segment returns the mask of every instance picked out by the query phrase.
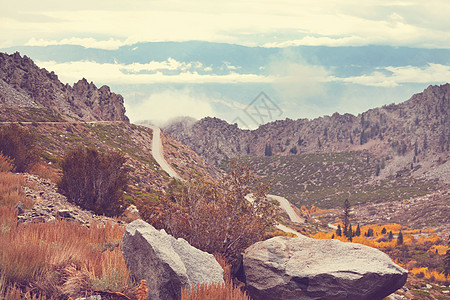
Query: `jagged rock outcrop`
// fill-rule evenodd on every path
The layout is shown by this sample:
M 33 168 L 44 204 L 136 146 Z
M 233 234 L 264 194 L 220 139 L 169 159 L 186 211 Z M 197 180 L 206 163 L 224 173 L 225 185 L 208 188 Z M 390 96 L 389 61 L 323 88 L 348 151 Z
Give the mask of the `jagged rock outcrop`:
M 123 239 L 122 251 L 131 272 L 136 280 L 140 280 L 145 279 L 149 285 L 149 292 L 148 299 L 180 299 L 181 295 L 181 287 L 188 285 L 196 285 L 202 283 L 223 282 L 223 270 L 212 255 L 192 247 L 188 242 L 183 239 L 176 239 L 168 234 L 163 230 L 159 231 L 147 223 L 141 220 L 136 220 L 126 226 L 126 230 Z
M 320 299 L 373 300 L 382 299 L 403 286 L 407 279 L 407 271 L 397 265 L 384 253 L 376 249 L 364 245 L 349 243 L 344 243 L 337 240 L 319 240 L 308 238 L 275 237 L 255 244 L 246 249 L 243 260 L 246 282 L 251 295 L 255 299 Z
M 11 55 L 0 53 L 0 105 L 5 105 L 15 107 L 44 107 L 53 109 L 67 116 L 69 120 L 100 121 L 129 121 L 125 114 L 124 101 L 122 96 L 111 92 L 108 86 L 103 86 L 98 89 L 92 82 L 90 83 L 84 78 L 76 83 L 72 86 L 60 82 L 57 75 L 53 72 L 49 72 L 36 66 L 31 59 L 16 52 Z

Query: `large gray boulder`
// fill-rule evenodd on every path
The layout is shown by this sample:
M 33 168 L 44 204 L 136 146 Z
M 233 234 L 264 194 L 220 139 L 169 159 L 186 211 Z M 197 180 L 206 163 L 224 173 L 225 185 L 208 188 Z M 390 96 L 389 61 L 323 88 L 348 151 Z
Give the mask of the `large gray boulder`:
M 148 299 L 156 300 L 159 299 L 180 299 L 180 292 L 182 287 L 188 285 L 196 285 L 202 283 L 223 282 L 223 270 L 212 255 L 195 248 L 183 239 L 176 239 L 168 234 L 163 230 L 158 231 L 152 226 L 141 220 L 136 220 L 126 226 L 126 230 L 123 239 L 122 251 L 132 275 L 135 279 L 139 281 L 143 279 L 147 280 L 147 285 L 149 289 L 149 294 Z
M 346 243 L 336 240 L 323 240 L 308 238 L 275 237 L 268 240 L 256 243 L 245 250 L 243 262 L 247 285 L 251 296 L 255 299 L 344 299 L 371 300 L 382 299 L 403 286 L 407 279 L 407 271 L 394 263 L 385 253 L 370 247 L 353 243 Z

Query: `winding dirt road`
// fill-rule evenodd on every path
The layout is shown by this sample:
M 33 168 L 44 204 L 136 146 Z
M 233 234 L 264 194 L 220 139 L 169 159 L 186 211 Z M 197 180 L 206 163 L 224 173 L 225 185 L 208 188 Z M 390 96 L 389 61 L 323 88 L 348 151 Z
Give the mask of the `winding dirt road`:
M 183 180 L 169 164 L 168 164 L 163 155 L 163 148 L 161 138 L 161 132 L 160 128 L 152 125 L 153 126 L 148 126 L 153 130 L 152 147 L 152 154 L 157 163 L 161 166 L 160 167 L 172 177 L 183 181 Z

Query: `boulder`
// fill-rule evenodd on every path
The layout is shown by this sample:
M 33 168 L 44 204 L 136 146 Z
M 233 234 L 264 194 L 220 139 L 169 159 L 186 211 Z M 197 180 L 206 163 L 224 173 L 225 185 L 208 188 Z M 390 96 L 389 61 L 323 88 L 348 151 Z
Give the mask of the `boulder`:
M 202 251 L 193 247 L 185 240 L 180 238 L 176 239 L 172 236 L 167 234 L 164 230 L 157 230 L 152 226 L 141 220 L 136 220 L 127 225 L 123 239 L 122 251 L 132 275 L 138 281 L 143 279 L 147 280 L 149 291 L 148 299 L 180 299 L 181 295 L 181 288 L 186 285 L 191 286 L 195 286 L 201 283 L 223 282 L 223 270 L 212 255 Z
M 403 286 L 407 278 L 407 271 L 397 265 L 384 253 L 374 248 L 354 243 L 346 243 L 336 240 L 323 240 L 308 238 L 275 237 L 264 241 L 256 243 L 245 250 L 243 262 L 247 285 L 251 296 L 255 299 L 354 299 L 360 300 L 365 299 L 371 300 L 382 299 Z

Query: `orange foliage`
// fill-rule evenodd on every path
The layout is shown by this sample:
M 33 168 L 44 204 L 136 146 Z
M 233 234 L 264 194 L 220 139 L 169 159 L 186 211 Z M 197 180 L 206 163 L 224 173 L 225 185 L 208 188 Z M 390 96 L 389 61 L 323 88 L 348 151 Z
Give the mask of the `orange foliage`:
M 367 229 L 371 229 L 374 231 L 374 235 L 382 235 L 381 232 L 383 228 L 386 228 L 387 232 L 392 231 L 399 232 L 402 226 L 398 224 L 387 224 L 385 225 L 366 225 L 361 227 L 361 236 L 355 236 L 352 238 L 352 242 L 361 244 L 375 248 L 383 249 L 392 248 L 396 247 L 396 239 L 389 241 L 377 241 L 376 239 L 370 238 L 365 237 L 363 234 L 369 230 Z M 317 239 L 331 239 L 334 234 L 334 238 L 343 242 L 350 242 L 346 237 L 342 236 L 336 236 L 335 232 L 317 232 L 313 237 Z M 404 235 L 404 244 L 409 245 L 413 243 L 414 239 L 411 235 Z
M 307 206 L 301 206 L 300 209 L 303 213 L 308 214 L 311 212 L 305 207 Z M 311 209 L 312 211 L 312 208 Z
M 281 230 L 277 230 L 275 231 L 270 234 L 272 237 L 279 236 L 296 237 L 298 236 L 290 232 L 286 232 Z
M 417 244 L 422 245 L 426 244 L 427 243 L 436 244 L 442 241 L 442 239 L 438 236 L 435 234 L 434 234 L 427 237 L 428 236 L 422 236 L 417 240 Z
M 432 245 L 432 247 L 427 251 L 430 252 L 435 253 L 437 249 L 437 253 L 440 255 L 445 255 L 448 250 L 450 250 L 450 246 L 442 245 Z
M 146 280 L 141 280 L 141 283 L 139 287 L 138 286 L 138 291 L 136 297 L 137 300 L 145 300 L 147 299 L 147 295 L 149 290 L 146 286 Z
M 431 271 L 427 268 L 429 267 L 422 267 L 418 268 L 414 268 L 409 272 L 415 275 L 417 275 L 422 273 L 424 276 L 424 277 L 428 279 L 433 278 L 438 281 L 444 282 L 446 281 L 450 281 L 450 276 L 445 277 L 447 276 L 444 275 L 446 274 L 440 273 L 434 270 Z

